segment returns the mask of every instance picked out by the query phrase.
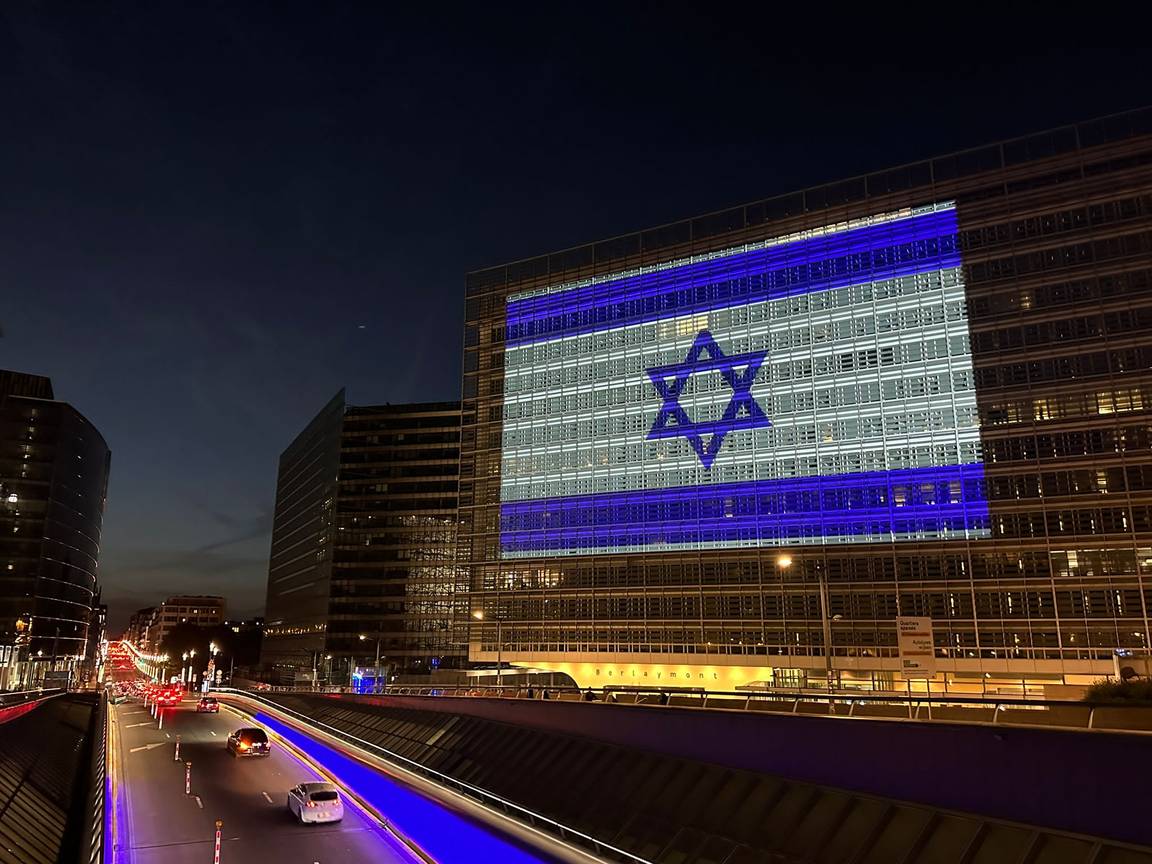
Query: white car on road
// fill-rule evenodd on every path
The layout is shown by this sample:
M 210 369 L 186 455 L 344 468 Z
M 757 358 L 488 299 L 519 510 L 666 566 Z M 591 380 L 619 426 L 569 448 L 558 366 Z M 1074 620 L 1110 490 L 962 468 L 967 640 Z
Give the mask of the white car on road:
M 289 811 L 298 818 L 301 823 L 325 823 L 342 821 L 344 814 L 344 808 L 337 788 L 332 784 L 325 782 L 308 782 L 298 785 L 289 791 L 287 802 Z

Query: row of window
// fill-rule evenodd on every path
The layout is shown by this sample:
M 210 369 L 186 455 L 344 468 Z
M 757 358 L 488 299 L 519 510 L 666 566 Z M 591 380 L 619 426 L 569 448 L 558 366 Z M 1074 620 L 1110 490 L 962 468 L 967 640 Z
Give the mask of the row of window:
M 1103 580 L 1119 584 L 1152 575 L 1152 547 L 1136 547 L 1125 544 L 1117 548 L 1083 548 L 983 550 L 977 548 L 953 547 L 927 554 L 899 547 L 848 554 L 836 549 L 807 549 L 791 557 L 793 563 L 785 570 L 780 569 L 778 553 L 770 550 L 761 554 L 741 552 L 738 557 L 690 552 L 661 556 L 608 559 L 577 563 L 561 560 L 544 565 L 508 563 L 477 568 L 478 586 L 489 592 L 527 592 L 558 588 L 603 590 L 680 586 L 750 586 L 777 579 L 808 591 L 820 576 L 832 583 L 954 582 L 963 586 L 995 582 L 1018 585 L 1056 579 Z
M 747 519 L 733 526 L 684 522 L 657 529 L 631 523 L 605 524 L 583 531 L 537 531 L 506 535 L 503 541 L 505 551 L 519 555 L 586 554 L 593 552 L 665 552 L 681 546 L 692 548 L 715 546 L 726 547 L 866 543 L 987 536 L 987 526 L 991 524 L 991 536 L 1000 539 L 1021 539 L 1126 536 L 1152 530 L 1152 508 L 1145 506 L 1067 509 L 1023 512 L 980 514 L 934 510 L 925 515 L 903 516 L 898 511 L 886 518 L 824 513 L 804 523 L 783 524 L 779 518 Z
M 768 336 L 801 345 L 876 332 L 894 332 L 910 326 L 924 326 L 946 320 L 964 320 L 964 299 L 959 267 L 759 302 L 736 301 L 739 305 L 710 308 L 689 317 L 673 317 L 660 321 L 602 330 L 565 339 L 550 339 L 507 348 L 504 365 L 510 370 L 576 358 L 621 356 L 644 345 L 657 345 L 679 337 L 692 336 L 705 327 L 718 331 L 747 327 L 752 332 L 764 334 L 756 349 L 780 348 L 785 346 L 769 341 Z M 942 294 L 944 299 L 934 305 L 927 297 Z M 765 326 L 792 322 L 792 329 Z M 661 357 L 652 355 L 650 365 L 656 365 Z
M 990 427 L 1020 423 L 1028 423 L 1079 417 L 1094 417 L 1143 411 L 1152 406 L 1152 384 L 1081 393 L 1047 395 L 1041 398 L 1001 399 L 986 404 L 980 410 L 981 424 Z
M 1152 588 L 1130 584 L 1113 587 L 1056 586 L 1013 591 L 964 590 L 886 591 L 833 589 L 828 592 L 828 612 L 841 628 L 860 622 L 885 622 L 892 627 L 899 615 L 925 615 L 943 621 L 1114 618 L 1144 618 L 1146 602 L 1152 610 Z M 820 599 L 814 586 L 802 592 L 794 585 L 784 586 L 775 578 L 742 592 L 610 597 L 567 596 L 505 599 L 501 604 L 501 616 L 522 626 L 526 623 L 553 624 L 564 620 L 592 627 L 619 621 L 678 621 L 725 622 L 725 629 L 747 627 L 751 621 L 822 621 Z
M 970 251 L 1012 244 L 1027 243 L 1035 239 L 1083 230 L 1090 230 L 1115 223 L 1134 220 L 1152 214 L 1152 196 L 1141 195 L 1061 210 L 1001 223 L 959 231 L 959 241 L 962 249 Z
M 971 338 L 972 349 L 977 355 L 987 352 L 1005 351 L 1112 336 L 1122 336 L 1131 333 L 1152 330 L 1152 308 L 1145 307 L 1036 323 L 998 329 L 993 331 L 974 333 Z
M 1034 383 L 1055 382 L 1066 382 L 1072 379 L 1112 374 L 1117 376 L 1152 369 L 1152 345 L 1108 351 L 1085 352 L 1069 356 L 1026 360 L 978 368 L 975 375 L 975 386 L 982 391 L 993 388 L 1012 387 Z
M 743 629 L 707 625 L 682 629 L 605 626 L 606 622 L 584 628 L 558 628 L 545 625 L 509 627 L 504 629 L 505 651 L 548 650 L 692 653 L 767 653 L 762 649 L 791 646 L 795 654 L 822 653 L 823 635 L 818 615 L 814 621 L 772 621 L 762 628 L 745 623 Z M 1143 618 L 1136 616 L 1107 625 L 1102 621 L 1073 621 L 1050 619 L 1044 622 L 943 620 L 935 622 L 934 642 L 938 656 L 947 656 L 957 648 L 997 648 L 1022 649 L 1040 647 L 1070 651 L 1094 647 L 1113 649 L 1119 647 L 1146 648 L 1145 640 L 1150 638 Z M 850 646 L 896 646 L 895 625 L 877 625 L 870 622 L 838 622 L 833 625 L 832 652 L 843 657 Z M 481 642 L 485 650 L 496 650 L 494 634 L 484 633 Z M 550 648 L 529 646 L 556 643 L 566 647 Z
M 1121 298 L 1144 299 L 1144 295 L 1152 292 L 1152 270 L 1140 269 L 1129 272 L 1085 277 L 1035 286 L 1021 286 L 1013 284 L 1006 290 L 976 293 L 968 296 L 968 312 L 970 320 L 977 321 L 1009 315 L 1014 317 L 1023 312 L 1075 305 L 1088 308 L 1104 302 Z
M 756 376 L 759 385 L 823 377 L 861 370 L 924 363 L 955 357 L 966 357 L 970 354 L 968 333 L 952 335 L 927 335 L 922 338 L 908 338 L 900 343 L 865 347 L 856 339 L 857 350 L 808 356 L 783 362 L 764 364 Z M 565 386 L 626 380 L 655 367 L 678 365 L 683 359 L 685 348 L 673 348 L 661 352 L 610 361 L 575 363 L 544 370 L 533 368 L 523 371 L 512 371 L 506 376 L 504 385 L 507 393 L 550 391 Z M 728 338 L 726 348 L 730 355 L 762 351 L 768 335 L 746 338 Z M 719 375 L 691 377 L 683 392 L 706 392 L 730 386 L 722 381 Z M 905 334 L 921 325 L 910 322 L 899 328 Z
M 873 401 L 916 398 L 971 390 L 974 386 L 974 377 L 971 368 L 958 368 L 953 370 L 909 375 L 877 381 L 878 372 L 868 372 L 866 380 L 850 385 L 845 384 L 812 392 L 802 391 L 779 395 L 782 399 L 781 413 L 803 411 L 807 405 L 817 407 L 817 396 L 822 394 L 829 407 L 854 403 L 846 401 L 849 397 L 856 397 L 856 404 L 866 404 Z M 634 406 L 657 398 L 651 384 L 629 384 L 623 386 L 591 388 L 582 392 L 564 392 L 508 402 L 503 406 L 505 420 L 521 420 L 531 418 L 567 417 L 589 409 L 617 406 Z M 774 368 L 781 380 L 805 380 L 815 371 L 810 364 L 796 363 Z M 685 397 L 721 389 L 709 387 L 685 385 Z M 1049 370 L 1049 366 L 1037 363 L 1036 375 Z M 1152 349 L 1138 349 L 1152 360 Z M 786 401 L 789 396 L 794 400 L 790 409 Z M 1091 355 L 1081 355 L 1087 365 Z M 998 372 L 1003 366 L 982 372 Z
M 531 339 L 557 338 L 582 332 L 590 328 L 623 327 L 657 317 L 679 316 L 723 306 L 763 303 L 773 297 L 788 294 L 799 295 L 806 290 L 816 293 L 837 281 L 870 284 L 877 299 L 886 286 L 901 287 L 889 278 L 914 267 L 924 272 L 954 266 L 958 255 L 954 234 L 897 244 L 883 248 L 845 254 L 821 260 L 805 260 L 800 252 L 793 263 L 750 273 L 748 268 L 757 266 L 733 260 L 724 273 L 719 266 L 713 278 L 696 285 L 687 276 L 644 291 L 642 296 L 632 296 L 616 300 L 605 296 L 604 302 L 589 301 L 573 308 L 574 300 L 559 307 L 555 312 L 508 323 L 506 340 L 510 342 Z
M 704 470 L 688 443 L 679 439 L 674 443 L 626 445 L 614 448 L 599 448 L 590 455 L 571 450 L 535 456 L 506 457 L 503 468 L 501 494 L 505 502 L 597 493 L 699 486 L 703 484 L 809 477 L 980 463 L 980 442 L 973 440 L 903 446 L 894 443 L 873 448 L 805 455 L 765 456 L 738 462 L 718 462 Z M 667 448 L 668 458 L 662 464 L 659 458 L 645 465 L 635 455 L 651 447 Z M 750 434 L 731 434 L 731 448 L 737 451 L 750 440 Z
M 1152 463 L 1148 464 L 1064 471 L 1029 472 L 1007 476 L 990 476 L 984 481 L 988 500 L 1017 500 L 1136 492 L 1152 489 Z
M 995 281 L 1014 279 L 1032 274 L 1038 274 L 1075 266 L 1087 266 L 1117 259 L 1146 257 L 1152 249 L 1152 232 L 1142 231 L 1121 236 L 1077 243 L 1064 246 L 1019 254 L 966 265 L 965 270 L 966 281 L 973 286 Z
M 1146 424 L 1119 427 L 1077 430 L 1054 433 L 1026 434 L 983 441 L 984 458 L 989 463 L 1018 462 L 1034 462 L 1047 459 L 1059 459 L 1096 454 L 1130 453 L 1147 454 L 1152 450 L 1152 429 Z
M 850 440 L 913 435 L 938 431 L 972 428 L 978 425 L 976 405 L 957 405 L 921 409 L 912 408 L 905 413 L 876 414 L 851 416 L 839 411 L 834 416 L 842 419 L 788 424 L 783 420 L 774 423 L 772 427 L 745 433 L 750 439 L 752 449 L 774 450 L 781 447 Z M 651 422 L 643 413 L 626 414 L 526 426 L 506 426 L 503 435 L 503 450 L 510 454 L 522 448 L 531 449 L 533 445 L 558 444 L 565 442 L 584 442 L 590 447 L 601 439 L 618 440 L 625 435 L 648 432 Z M 784 394 L 771 400 L 758 399 L 763 407 L 781 408 L 769 412 L 773 418 L 787 417 L 794 410 L 792 394 Z M 652 455 L 665 459 L 671 454 L 657 450 Z M 662 446 L 666 442 L 650 442 L 654 448 Z M 856 401 L 844 401 L 840 405 L 853 405 Z M 874 389 L 878 401 L 879 389 L 877 385 Z

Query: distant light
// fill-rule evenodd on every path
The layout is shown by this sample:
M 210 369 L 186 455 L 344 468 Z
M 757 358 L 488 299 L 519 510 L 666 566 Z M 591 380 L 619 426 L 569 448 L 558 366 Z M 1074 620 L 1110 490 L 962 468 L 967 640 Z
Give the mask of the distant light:
M 7 499 L 8 503 L 17 503 L 19 499 L 17 494 L 13 493 L 8 495 Z
M 776 560 L 777 566 L 781 568 L 787 568 L 791 566 L 794 560 L 788 555 L 780 555 Z

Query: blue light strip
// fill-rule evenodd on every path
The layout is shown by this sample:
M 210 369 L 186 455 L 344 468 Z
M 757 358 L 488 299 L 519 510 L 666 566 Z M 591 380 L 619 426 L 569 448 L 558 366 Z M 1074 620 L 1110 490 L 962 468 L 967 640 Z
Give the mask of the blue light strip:
M 514 345 L 604 330 L 720 308 L 959 266 L 961 262 L 954 208 L 890 222 L 774 246 L 558 292 L 508 301 L 506 343 Z
M 954 532 L 985 532 L 990 527 L 983 463 L 960 465 L 684 487 L 648 491 L 598 494 L 501 503 L 501 550 L 506 553 L 592 552 L 621 547 L 697 547 L 703 544 L 730 543 L 767 546 L 804 542 L 804 538 L 872 540 L 880 535 L 898 539 L 930 539 Z
M 275 732 L 328 770 L 384 816 L 439 864 L 475 864 L 479 862 L 500 862 L 504 864 L 547 864 L 551 859 L 536 856 L 508 839 L 425 797 L 347 754 L 302 733 L 261 711 L 254 716 L 260 725 Z

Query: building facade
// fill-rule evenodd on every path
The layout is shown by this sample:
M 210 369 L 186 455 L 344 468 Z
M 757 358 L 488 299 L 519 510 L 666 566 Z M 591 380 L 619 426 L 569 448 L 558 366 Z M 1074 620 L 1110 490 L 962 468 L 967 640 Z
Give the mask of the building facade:
M 141 621 L 142 639 L 140 645 L 154 652 L 159 650 L 166 641 L 170 632 L 180 624 L 188 624 L 198 627 L 216 627 L 222 625 L 226 616 L 226 600 L 220 595 L 176 595 L 165 600 L 160 606 L 138 612 L 137 615 L 148 612 L 147 622 Z
M 455 559 L 459 432 L 459 403 L 368 406 L 348 406 L 341 390 L 282 454 L 278 475 L 262 656 L 266 670 L 282 677 L 312 677 L 347 684 L 359 676 L 422 672 L 458 662 L 464 652 L 463 639 L 452 639 L 453 601 L 463 594 Z M 376 667 L 377 647 L 382 661 Z
M 580 684 L 727 689 L 782 686 L 911 687 L 971 691 L 1085 683 L 1113 671 L 1115 656 L 1148 652 L 1152 581 L 1152 111 L 1143 110 L 928 160 L 469 275 L 466 286 L 459 545 L 471 583 L 470 659 L 566 672 Z M 897 637 L 900 628 L 932 645 L 919 653 Z
M 147 644 L 148 629 L 155 611 L 155 607 L 146 607 L 135 612 L 130 616 L 128 624 L 123 634 L 123 639 L 142 649 L 148 649 L 152 647 Z
M 84 665 L 93 611 L 99 605 L 97 574 L 101 531 L 111 455 L 99 431 L 71 405 L 55 400 L 49 378 L 0 370 L 0 688 L 22 686 L 40 681 L 47 672 L 75 671 Z

